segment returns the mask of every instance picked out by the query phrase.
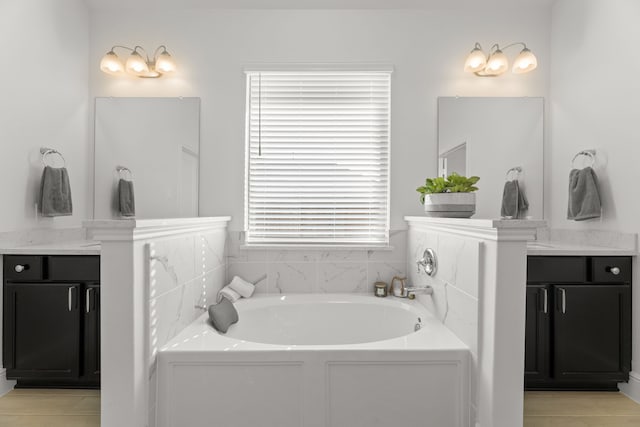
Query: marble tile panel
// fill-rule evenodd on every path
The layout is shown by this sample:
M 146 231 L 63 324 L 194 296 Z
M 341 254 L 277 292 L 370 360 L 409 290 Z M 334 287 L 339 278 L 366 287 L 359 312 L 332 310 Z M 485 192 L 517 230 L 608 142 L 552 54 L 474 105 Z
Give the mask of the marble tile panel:
M 268 263 L 268 292 L 274 294 L 303 293 L 310 293 L 314 291 L 316 280 L 316 264 L 312 262 L 305 262 L 299 263 L 290 262 L 286 263 Z
M 320 252 L 318 258 L 318 262 L 322 263 L 343 262 L 347 262 L 366 261 L 368 254 L 366 250 L 325 250 Z
M 435 277 L 441 280 L 454 285 L 475 297 L 478 295 L 479 267 L 479 253 L 481 242 L 474 239 L 466 239 L 454 236 L 439 234 L 436 255 L 438 263 L 438 267 Z
M 366 293 L 369 289 L 367 282 L 367 266 L 366 262 L 346 262 L 328 263 L 324 262 L 318 264 L 317 270 L 318 274 L 317 292 L 324 293 Z
M 226 231 L 221 229 L 211 233 L 202 234 L 195 237 L 194 242 L 195 247 L 194 247 L 196 271 L 196 276 L 204 274 L 222 265 L 226 262 L 225 255 L 225 249 Z
M 367 265 L 367 279 L 365 292 L 373 292 L 375 281 L 382 281 L 390 285 L 394 276 L 401 277 L 406 277 L 406 263 L 402 262 L 369 262 Z M 409 286 L 413 286 L 408 279 L 405 284 Z
M 149 252 L 151 260 L 155 260 L 158 273 L 163 271 L 167 274 L 179 285 L 186 283 L 196 277 L 195 264 L 194 236 L 186 236 L 153 242 L 149 244 Z
M 308 262 L 313 263 L 317 261 L 321 255 L 321 251 L 300 249 L 298 250 L 269 250 L 267 256 L 267 261 L 270 262 L 282 263 L 295 262 L 293 263 Z

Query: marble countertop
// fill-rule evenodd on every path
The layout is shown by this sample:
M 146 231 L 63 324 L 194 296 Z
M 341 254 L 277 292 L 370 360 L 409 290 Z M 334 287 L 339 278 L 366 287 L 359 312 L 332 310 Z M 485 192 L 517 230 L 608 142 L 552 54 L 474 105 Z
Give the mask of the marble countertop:
M 628 249 L 606 247 L 602 246 L 584 245 L 577 244 L 558 241 L 532 241 L 527 243 L 527 255 L 542 256 L 631 256 L 635 256 L 639 254 L 636 250 Z
M 101 248 L 99 242 L 88 240 L 83 240 L 79 241 L 66 241 L 54 243 L 28 245 L 8 247 L 0 247 L 0 254 L 11 255 L 100 255 Z

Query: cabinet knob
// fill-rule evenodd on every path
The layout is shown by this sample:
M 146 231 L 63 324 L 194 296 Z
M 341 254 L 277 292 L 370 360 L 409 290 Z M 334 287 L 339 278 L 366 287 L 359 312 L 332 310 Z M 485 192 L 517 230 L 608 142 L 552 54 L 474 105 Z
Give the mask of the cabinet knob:
M 15 266 L 14 269 L 17 273 L 20 273 L 22 272 L 27 268 L 23 265 L 21 265 L 19 264 Z
M 619 275 L 621 271 L 619 267 L 612 267 L 608 270 L 614 275 Z

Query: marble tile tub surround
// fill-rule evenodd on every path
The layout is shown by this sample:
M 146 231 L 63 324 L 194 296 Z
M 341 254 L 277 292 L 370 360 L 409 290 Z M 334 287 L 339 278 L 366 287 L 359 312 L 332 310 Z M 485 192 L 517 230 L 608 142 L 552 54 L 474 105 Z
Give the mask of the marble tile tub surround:
M 468 346 L 472 354 L 471 379 L 471 407 L 474 414 L 477 406 L 476 391 L 476 376 L 478 356 L 478 297 L 482 243 L 481 240 L 411 228 L 408 232 L 408 266 L 410 283 L 418 287 L 432 286 L 434 292 L 432 296 L 420 295 L 416 296 L 424 305 Z M 422 258 L 424 251 L 428 248 L 434 249 L 437 257 L 438 267 L 435 276 L 429 276 L 422 269 L 418 271 L 416 261 Z
M 103 322 L 101 331 L 102 375 L 101 424 L 110 426 L 131 425 L 153 427 L 155 422 L 156 375 L 153 360 L 154 348 L 158 347 L 188 324 L 195 311 L 194 304 L 209 302 L 224 283 L 226 226 L 231 217 L 198 217 L 200 218 L 103 220 L 88 221 L 83 224 L 89 231 L 89 235 L 101 243 L 101 305 L 102 317 L 110 322 Z
M 247 248 L 243 246 L 243 231 L 228 231 L 226 256 L 227 264 L 227 282 L 236 275 L 256 284 L 256 293 L 373 293 L 373 283 L 380 280 L 390 283 L 394 276 L 406 276 L 407 271 L 406 260 L 406 248 L 407 230 L 398 229 L 390 231 L 390 248 L 379 249 L 285 249 L 281 250 L 276 248 L 262 249 Z
M 430 297 L 431 310 L 445 322 L 474 352 L 474 371 L 472 382 L 472 416 L 481 425 L 500 427 L 522 426 L 523 401 L 525 297 L 527 242 L 533 240 L 537 228 L 546 226 L 545 221 L 478 219 L 455 219 L 416 217 L 404 217 L 409 225 L 409 266 L 416 261 L 410 258 L 420 258 L 424 247 L 435 249 L 439 265 L 438 271 L 432 279 L 416 277 L 417 281 L 434 286 L 435 295 L 431 297 L 419 296 L 421 301 Z M 474 313 L 477 327 L 472 326 Z

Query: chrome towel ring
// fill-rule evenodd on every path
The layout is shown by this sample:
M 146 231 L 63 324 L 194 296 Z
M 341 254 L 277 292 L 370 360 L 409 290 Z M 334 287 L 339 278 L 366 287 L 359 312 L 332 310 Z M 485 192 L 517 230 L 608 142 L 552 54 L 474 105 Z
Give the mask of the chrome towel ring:
M 129 176 L 130 181 L 131 180 L 133 179 L 133 175 L 131 170 L 128 168 L 124 166 L 117 166 L 116 169 L 119 176 L 119 177 L 125 179 L 127 172 Z
M 573 169 L 574 167 L 575 169 L 575 160 L 581 156 L 585 156 L 589 158 L 591 163 L 586 166 L 592 167 L 594 166 L 596 159 L 596 152 L 593 148 L 588 150 L 583 150 L 577 153 L 573 158 L 571 164 Z
M 522 172 L 523 171 L 522 167 L 518 166 L 509 169 L 506 173 L 506 180 L 508 181 L 512 180 L 517 179 Z M 515 173 L 515 176 L 511 175 Z
M 58 155 L 60 159 L 61 159 L 63 164 L 62 167 L 66 167 L 66 161 L 62 154 L 58 151 L 54 149 L 45 147 L 41 147 L 40 150 L 42 157 L 41 159 L 44 166 L 55 167 L 55 165 L 52 161 L 50 164 L 46 162 L 48 158 L 53 155 Z

